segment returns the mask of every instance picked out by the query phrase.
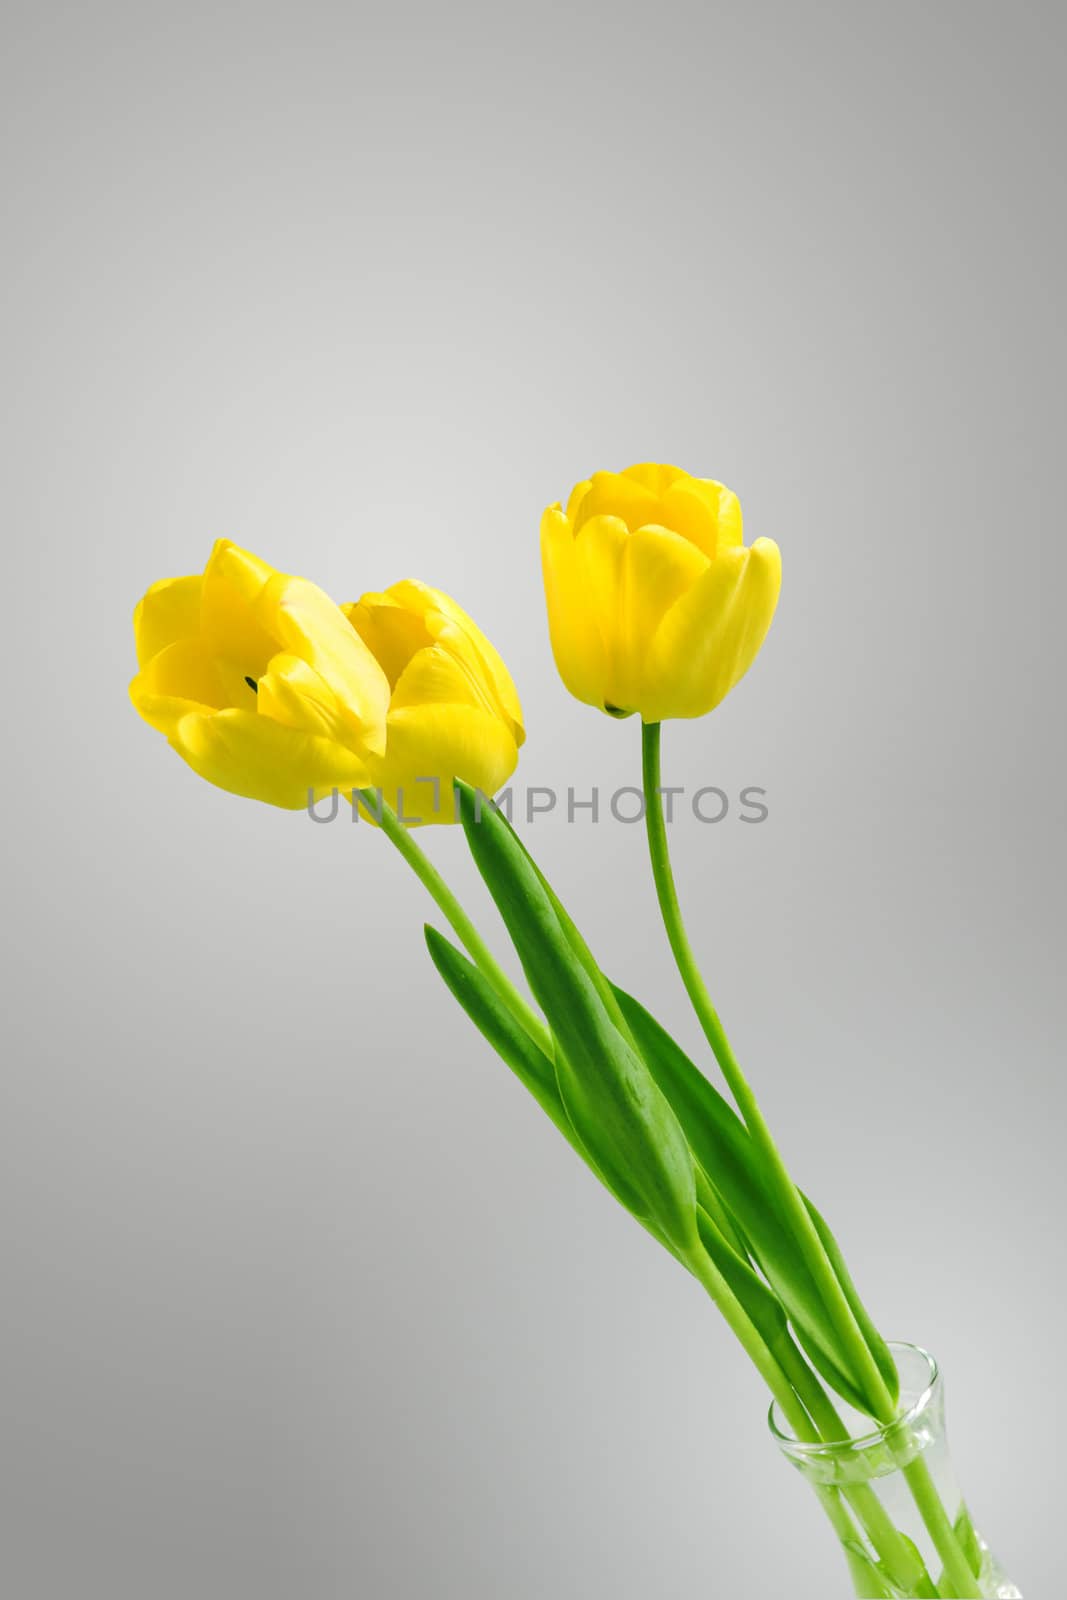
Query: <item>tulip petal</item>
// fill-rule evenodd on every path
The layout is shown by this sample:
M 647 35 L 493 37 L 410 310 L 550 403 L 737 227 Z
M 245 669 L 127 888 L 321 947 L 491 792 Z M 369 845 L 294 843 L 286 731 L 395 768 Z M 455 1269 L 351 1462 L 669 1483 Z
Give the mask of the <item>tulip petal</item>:
M 380 665 L 391 687 L 395 686 L 408 662 L 416 652 L 432 643 L 432 636 L 426 624 L 424 606 L 413 609 L 400 604 L 391 592 L 364 594 L 357 603 L 342 606 L 341 610 Z
M 706 498 L 711 506 L 715 517 L 717 533 L 716 552 L 729 548 L 735 548 L 743 545 L 743 519 L 741 503 L 737 495 L 723 484 L 714 480 L 694 478 L 687 481 L 686 487 L 690 492 Z
M 619 632 L 616 692 L 620 708 L 630 710 L 640 708 L 647 662 L 656 632 L 668 611 L 708 571 L 708 558 L 693 542 L 664 528 L 647 527 L 630 534 L 623 547 L 621 595 L 616 624 Z
M 213 587 L 216 583 L 225 585 L 249 607 L 254 606 L 267 583 L 276 575 L 278 570 L 252 552 L 227 539 L 218 539 L 213 547 L 204 575 L 205 588 Z
M 275 569 L 250 552 L 225 539 L 215 543 L 203 576 L 200 626 L 204 637 L 213 643 L 217 651 L 241 666 L 242 673 L 258 679 L 271 656 L 277 652 L 278 641 L 259 616 L 259 604 L 264 590 L 276 575 Z
M 390 690 L 386 674 L 339 607 L 321 589 L 307 580 L 279 575 L 272 578 L 261 595 L 257 610 L 287 654 L 296 654 L 308 663 L 328 686 L 361 745 L 376 755 L 385 749 L 385 726 Z
M 344 792 L 368 784 L 368 770 L 356 754 L 333 741 L 295 730 L 253 712 L 230 709 L 211 715 L 192 713 L 181 718 L 169 739 L 175 750 L 202 778 L 230 792 L 287 809 L 299 809 L 307 804 L 309 789 L 317 799 L 335 788 Z
M 169 734 L 180 719 L 191 711 L 221 709 L 235 703 L 230 687 L 220 669 L 220 661 L 213 646 L 199 636 L 178 640 L 153 656 L 142 668 L 130 685 L 130 698 L 143 719 L 160 731 Z M 254 696 L 245 686 L 244 694 L 254 709 Z
M 620 519 L 631 530 L 646 524 L 660 524 L 664 521 L 660 497 L 635 480 L 616 473 L 602 472 L 594 474 L 573 520 L 575 535 L 579 536 L 587 523 L 593 518 L 608 517 Z
M 575 540 L 569 521 L 556 505 L 545 512 L 541 525 L 541 553 L 551 644 L 556 665 L 567 690 L 581 701 L 604 710 L 607 678 L 607 664 L 604 640 L 589 605 L 589 594 L 579 566 Z
M 195 636 L 200 630 L 200 615 L 202 576 L 198 575 L 161 580 L 150 587 L 135 609 L 133 622 L 138 663 L 142 666 L 161 651 L 178 640 Z
M 505 724 L 494 714 L 469 705 L 423 704 L 403 706 L 390 712 L 385 761 L 374 764 L 371 787 L 380 787 L 386 800 L 409 821 L 448 823 L 456 821 L 452 785 L 457 777 L 489 796 L 495 794 L 515 770 L 518 754 L 516 742 Z
M 398 710 L 422 704 L 441 705 L 464 705 L 495 716 L 495 707 L 491 698 L 472 678 L 461 662 L 446 649 L 435 645 L 417 651 L 403 672 L 393 692 L 390 708 L 391 715 Z
M 659 499 L 663 497 L 677 480 L 688 477 L 682 470 L 669 464 L 645 462 L 633 465 L 623 470 L 619 476 L 636 482 Z
M 705 574 L 668 612 L 656 635 L 650 657 L 647 701 L 641 708 L 645 720 L 650 722 L 672 717 L 696 717 L 713 709 L 748 670 L 764 640 L 776 608 L 781 578 L 780 552 L 772 540 L 760 538 L 748 549 L 728 549 L 719 555 Z
M 491 688 L 499 712 L 510 725 L 518 744 L 525 739 L 522 709 L 514 683 L 499 653 L 466 612 L 446 593 L 416 580 L 405 580 L 389 588 L 388 595 L 408 607 L 422 606 L 428 629 L 432 635 L 456 650 L 460 657 L 471 670 L 479 689 Z M 442 630 L 442 621 L 447 627 L 447 633 Z
M 739 546 L 743 543 L 741 507 L 736 495 L 719 483 L 683 476 L 667 490 L 663 499 L 665 525 L 689 538 L 712 559 L 722 550 Z
M 614 516 L 593 516 L 577 530 L 574 540 L 574 563 L 581 608 L 591 619 L 603 644 L 604 671 L 602 708 L 611 711 L 632 709 L 625 701 L 627 663 L 619 626 L 623 608 L 623 556 L 630 536 L 625 522 Z
M 566 517 L 573 527 L 579 514 L 581 505 L 591 486 L 591 480 L 585 480 L 575 485 L 568 499 L 566 510 Z
M 267 671 L 258 681 L 258 713 L 291 728 L 330 739 L 350 747 L 353 743 L 352 728 L 331 690 L 319 674 L 300 657 L 283 653 L 272 658 Z

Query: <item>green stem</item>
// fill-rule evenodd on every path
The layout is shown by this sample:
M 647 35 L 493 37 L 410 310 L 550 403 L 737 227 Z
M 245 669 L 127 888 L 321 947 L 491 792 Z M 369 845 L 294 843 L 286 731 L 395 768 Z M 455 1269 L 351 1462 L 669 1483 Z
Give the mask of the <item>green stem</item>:
M 551 1034 L 509 979 L 447 883 L 388 804 L 372 790 L 358 793 L 371 815 L 435 901 L 473 961 L 529 1037 L 550 1059 L 554 1053 Z M 687 1265 L 708 1292 L 768 1386 L 781 1411 L 798 1438 L 814 1442 L 821 1436 L 793 1383 L 806 1384 L 801 1368 L 820 1395 L 821 1387 L 797 1351 L 797 1373 L 786 1372 L 764 1342 L 718 1270 L 703 1250 L 697 1250 Z M 924 1463 L 918 1459 L 905 1468 L 915 1499 L 950 1574 L 959 1583 L 948 1542 L 959 1546 Z M 695 964 L 682 923 L 667 852 L 661 809 L 655 806 L 662 838 L 662 856 L 674 906 L 677 926 L 694 976 L 728 1053 L 729 1047 Z M 847 1507 L 837 1491 L 820 1486 L 819 1498 L 839 1536 L 846 1542 L 856 1536 Z M 722 1059 L 691 989 L 673 936 L 671 942 L 690 996 L 721 1065 Z M 646 764 L 646 792 L 658 797 L 658 726 L 655 726 L 655 760 L 654 782 L 650 791 Z M 735 1084 L 724 1065 L 724 1074 L 753 1133 Z M 979 1591 L 961 1586 L 958 1593 L 969 1600 Z M 734 1064 L 738 1083 L 745 1084 L 739 1068 Z M 786 1182 L 792 1183 L 778 1157 Z M 663 909 L 670 937 L 672 925 Z M 661 909 L 664 903 L 657 872 Z M 813 1404 L 818 1404 L 813 1391 L 808 1390 Z M 959 1550 L 968 1578 L 969 1568 Z M 650 845 L 654 831 L 650 820 Z M 646 803 L 650 819 L 653 808 Z M 833 1411 L 827 1396 L 824 1403 Z
M 941 1499 L 924 1457 L 920 1453 L 903 1467 L 904 1475 L 931 1539 L 944 1563 L 945 1571 L 953 1586 L 952 1593 L 964 1600 L 980 1600 L 981 1591 Z
M 706 1290 L 766 1383 L 775 1401 L 798 1437 L 813 1443 L 818 1437 L 805 1410 L 770 1349 L 762 1338 L 716 1265 L 699 1245 L 685 1260 L 685 1264 Z
M 938 1592 L 920 1556 L 903 1538 L 873 1488 L 868 1483 L 858 1482 L 847 1486 L 842 1492 L 856 1514 L 895 1585 L 902 1593 L 937 1600 Z M 810 1416 L 821 1437 L 827 1442 L 848 1441 L 848 1429 L 819 1380 L 790 1339 L 778 1352 L 779 1362 Z
M 702 1284 L 767 1385 L 779 1409 L 798 1439 L 813 1443 L 820 1437 L 805 1407 L 776 1355 L 765 1342 L 716 1265 L 703 1249 L 698 1248 L 683 1262 Z M 816 1485 L 816 1493 L 840 1541 L 845 1545 L 861 1543 L 847 1506 L 838 1490 L 830 1486 Z M 802 1367 L 804 1360 L 796 1353 Z
M 642 724 L 642 756 L 646 828 L 657 897 L 672 952 L 693 1008 L 755 1145 L 762 1155 L 771 1185 L 857 1373 L 861 1376 L 877 1420 L 884 1425 L 894 1422 L 895 1404 L 821 1241 L 810 1214 L 790 1176 L 758 1104 L 730 1044 L 695 959 L 682 916 L 670 857 L 661 794 L 660 742 L 661 724 Z M 920 1457 L 904 1468 L 914 1499 L 961 1600 L 975 1600 L 981 1593 L 924 1463 Z
M 445 880 L 392 809 L 375 791 L 359 791 L 360 797 L 375 820 L 438 905 L 473 960 L 531 1038 L 552 1058 L 555 1052 L 550 1032 L 530 1009 L 490 951 Z M 783 1413 L 800 1438 L 816 1439 L 809 1419 L 794 1390 L 717 1267 L 699 1246 L 685 1263 L 706 1289 L 766 1382 Z
M 419 846 L 410 829 L 401 822 L 396 813 L 376 791 L 362 790 L 357 793 L 373 819 L 413 871 L 440 909 L 479 970 L 526 1033 L 551 1061 L 555 1055 L 550 1031 L 523 998 L 494 956 L 444 878 Z
M 810 1215 L 791 1178 L 757 1102 L 732 1049 L 698 967 L 682 917 L 669 852 L 660 785 L 660 724 L 643 724 L 643 766 L 646 826 L 657 896 L 671 949 L 692 1005 L 753 1140 L 763 1158 L 776 1195 L 842 1339 L 874 1405 L 877 1421 L 891 1423 L 895 1413 L 893 1400 L 820 1239 Z
M 555 1052 L 550 1032 L 525 1002 L 496 960 L 447 883 L 388 804 L 374 791 L 359 791 L 359 796 L 388 838 L 434 899 L 474 962 L 532 1040 L 552 1059 Z M 692 1258 L 683 1262 L 704 1286 L 756 1367 L 797 1436 L 814 1440 L 817 1436 L 793 1388 L 721 1274 L 705 1252 L 696 1248 Z M 846 1542 L 856 1534 L 847 1509 L 836 1490 L 820 1487 L 819 1498 L 840 1539 Z

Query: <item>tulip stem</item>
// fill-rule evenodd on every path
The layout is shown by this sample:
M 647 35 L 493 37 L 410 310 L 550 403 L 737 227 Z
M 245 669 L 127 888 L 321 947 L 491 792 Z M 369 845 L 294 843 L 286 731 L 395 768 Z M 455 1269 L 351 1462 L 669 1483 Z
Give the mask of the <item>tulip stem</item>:
M 763 1159 L 773 1195 L 781 1207 L 857 1373 L 861 1375 L 875 1418 L 884 1425 L 894 1421 L 896 1405 L 805 1205 L 792 1180 L 758 1104 L 730 1044 L 699 969 L 682 917 L 670 856 L 661 796 L 660 723 L 642 724 L 643 772 L 646 828 L 657 897 L 672 953 L 697 1017 L 755 1145 Z M 904 1471 L 958 1597 L 979 1596 L 970 1566 L 920 1459 Z
M 361 790 L 356 792 L 374 820 L 410 867 L 436 903 L 479 970 L 528 1036 L 551 1061 L 555 1057 L 551 1033 L 527 1003 L 498 962 L 443 877 L 418 844 L 411 831 L 377 791 Z
M 700 1248 L 684 1263 L 705 1289 L 767 1385 L 781 1413 L 798 1439 L 815 1444 L 823 1435 L 811 1416 L 811 1407 L 798 1391 L 796 1371 L 802 1369 L 816 1390 L 821 1391 L 818 1381 L 808 1370 L 798 1350 L 793 1367 L 786 1359 L 787 1351 L 773 1351 L 760 1334 L 707 1252 Z M 878 1539 L 872 1538 L 872 1544 L 883 1554 L 887 1568 L 902 1580 L 925 1574 L 921 1559 L 911 1553 L 889 1522 L 872 1492 L 870 1496 L 890 1531 L 878 1525 Z M 848 1548 L 862 1544 L 846 1503 L 849 1493 L 830 1486 L 816 1485 L 816 1492 L 840 1541 Z M 915 1588 L 916 1594 L 937 1593 L 931 1588 Z M 854 1492 L 857 1515 L 860 1496 L 858 1487 Z
M 863 1379 L 879 1422 L 892 1422 L 896 1407 L 820 1239 L 812 1219 L 791 1178 L 752 1091 L 737 1060 L 698 967 L 683 920 L 670 858 L 660 787 L 660 724 L 643 724 L 643 767 L 646 827 L 657 896 L 672 953 L 695 1012 L 753 1140 L 765 1162 L 768 1175 L 815 1281 Z

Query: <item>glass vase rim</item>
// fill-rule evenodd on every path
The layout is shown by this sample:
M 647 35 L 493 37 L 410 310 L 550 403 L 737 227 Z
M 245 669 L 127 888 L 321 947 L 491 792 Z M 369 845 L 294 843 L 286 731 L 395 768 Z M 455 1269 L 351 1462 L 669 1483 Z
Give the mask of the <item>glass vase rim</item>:
M 835 1454 L 858 1454 L 877 1447 L 898 1431 L 907 1429 L 917 1422 L 936 1400 L 941 1384 L 941 1371 L 936 1358 L 923 1346 L 907 1341 L 886 1341 L 891 1353 L 903 1352 L 921 1359 L 927 1370 L 927 1379 L 917 1397 L 886 1424 L 876 1424 L 868 1433 L 852 1435 L 846 1439 L 805 1441 L 782 1429 L 778 1422 L 779 1408 L 776 1401 L 771 1404 L 768 1414 L 768 1422 L 771 1434 L 782 1449 L 795 1460 L 815 1460 Z

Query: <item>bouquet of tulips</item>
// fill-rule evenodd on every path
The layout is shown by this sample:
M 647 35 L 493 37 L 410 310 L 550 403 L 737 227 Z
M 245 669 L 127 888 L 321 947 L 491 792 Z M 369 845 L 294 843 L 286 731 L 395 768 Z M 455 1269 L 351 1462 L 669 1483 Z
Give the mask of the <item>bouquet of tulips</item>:
M 431 926 L 425 935 L 434 966 L 463 1010 L 606 1189 L 710 1296 L 769 1389 L 779 1442 L 810 1480 L 840 1542 L 857 1595 L 904 1596 L 1016 1595 L 974 1527 L 945 1462 L 936 1409 L 936 1368 L 916 1392 L 902 1384 L 902 1360 L 880 1336 L 857 1293 L 827 1221 L 794 1183 L 711 1001 L 686 933 L 668 851 L 660 775 L 661 723 L 710 713 L 752 666 L 776 611 L 781 571 L 778 546 L 764 537 L 745 547 L 739 501 L 725 486 L 660 464 L 596 473 L 543 515 L 541 544 L 551 646 L 564 684 L 577 699 L 612 717 L 641 719 L 644 810 L 652 872 L 669 946 L 732 1105 L 639 1001 L 614 985 L 493 797 L 512 775 L 524 734 L 520 702 L 503 660 L 477 626 L 448 595 L 413 580 L 340 606 L 309 581 L 284 574 L 225 540 L 217 544 L 202 575 L 153 584 L 134 613 L 139 670 L 130 688 L 135 708 L 200 776 L 233 793 L 295 810 L 341 795 L 380 829 L 430 892 L 457 941 Z M 529 993 L 516 987 L 414 836 L 408 809 L 416 795 L 419 823 L 459 823 L 521 963 Z

